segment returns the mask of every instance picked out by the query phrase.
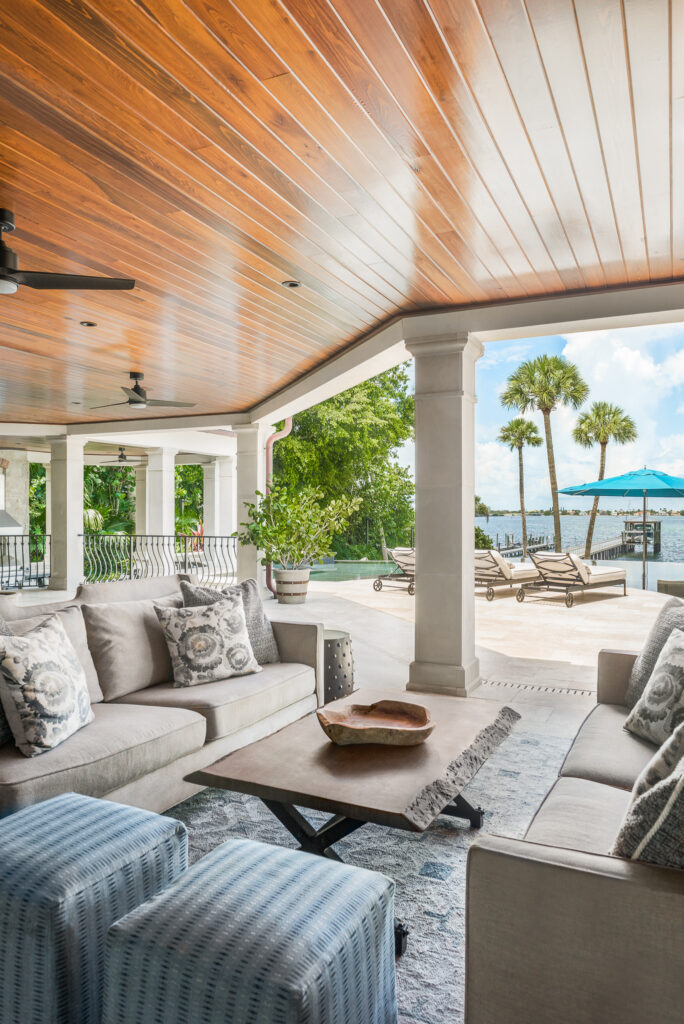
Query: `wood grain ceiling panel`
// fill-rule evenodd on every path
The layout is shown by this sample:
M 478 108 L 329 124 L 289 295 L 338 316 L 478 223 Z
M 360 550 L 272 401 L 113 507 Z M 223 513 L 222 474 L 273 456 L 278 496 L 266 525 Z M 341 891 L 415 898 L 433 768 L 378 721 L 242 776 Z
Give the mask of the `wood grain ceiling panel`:
M 26 288 L 0 299 L 0 421 L 78 421 L 129 416 L 128 410 L 90 411 L 107 400 L 116 401 L 129 369 L 142 369 L 153 394 L 196 403 L 196 413 L 246 410 L 397 313 L 682 277 L 684 189 L 684 19 L 681 5 L 663 0 L 221 0 L 19 0 L 0 9 L 0 205 L 15 210 L 18 231 L 8 239 L 26 269 L 136 277 L 133 293 L 36 292 Z M 281 287 L 286 278 L 302 282 L 295 292 Z

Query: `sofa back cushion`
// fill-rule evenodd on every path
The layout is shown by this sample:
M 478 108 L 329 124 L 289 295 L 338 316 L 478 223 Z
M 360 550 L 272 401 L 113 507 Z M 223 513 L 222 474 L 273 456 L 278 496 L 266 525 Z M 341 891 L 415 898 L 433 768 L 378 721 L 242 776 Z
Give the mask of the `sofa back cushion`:
M 68 637 L 74 649 L 85 674 L 91 704 L 100 703 L 104 698 L 97 672 L 88 644 L 88 638 L 84 619 L 80 607 L 75 605 L 70 605 L 58 610 L 54 613 L 61 622 Z M 9 624 L 13 635 L 22 636 L 48 620 L 48 616 L 43 613 L 24 618 L 11 620 Z M 24 606 L 25 611 L 34 611 L 30 606 Z
M 132 692 L 170 680 L 172 676 L 171 660 L 165 638 L 154 608 L 155 604 L 165 607 L 181 607 L 182 601 L 180 593 L 155 600 L 124 601 L 105 604 L 83 604 L 81 608 L 86 626 L 89 646 L 105 700 L 110 701 Z
M 77 590 L 75 602 L 81 604 L 97 604 L 136 601 L 154 599 L 180 594 L 180 581 L 192 578 L 185 574 L 175 574 L 168 576 L 164 576 L 106 582 L 81 584 Z

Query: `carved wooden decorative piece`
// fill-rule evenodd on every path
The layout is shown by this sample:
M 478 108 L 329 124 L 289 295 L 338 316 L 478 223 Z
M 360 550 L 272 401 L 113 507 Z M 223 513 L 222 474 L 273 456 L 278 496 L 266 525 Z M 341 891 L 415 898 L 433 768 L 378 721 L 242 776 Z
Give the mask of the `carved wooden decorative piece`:
M 392 746 L 415 746 L 424 742 L 435 728 L 428 711 L 424 706 L 403 701 L 383 700 L 369 705 L 347 704 L 339 708 L 329 706 L 317 712 L 318 719 L 326 735 L 336 744 L 342 746 L 361 744 L 382 744 Z

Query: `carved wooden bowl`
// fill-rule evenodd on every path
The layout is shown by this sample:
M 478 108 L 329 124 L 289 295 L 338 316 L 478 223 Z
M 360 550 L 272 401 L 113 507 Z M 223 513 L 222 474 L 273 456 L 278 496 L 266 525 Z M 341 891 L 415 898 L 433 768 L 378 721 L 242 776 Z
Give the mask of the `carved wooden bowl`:
M 326 707 L 317 711 L 318 720 L 329 739 L 337 745 L 368 744 L 381 744 L 393 746 L 414 746 L 423 743 L 434 729 L 428 710 L 420 705 L 396 700 L 383 700 L 370 705 L 347 704 L 339 708 Z

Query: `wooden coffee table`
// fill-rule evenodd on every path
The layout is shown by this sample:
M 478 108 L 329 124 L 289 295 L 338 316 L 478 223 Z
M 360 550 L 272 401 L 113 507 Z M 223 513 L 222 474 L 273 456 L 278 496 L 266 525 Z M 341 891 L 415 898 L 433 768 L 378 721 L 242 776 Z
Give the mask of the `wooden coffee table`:
M 231 753 L 203 770 L 193 772 L 185 780 L 200 785 L 258 796 L 298 842 L 302 850 L 341 861 L 333 845 L 367 823 L 420 832 L 425 830 L 440 813 L 464 819 L 474 828 L 481 827 L 484 810 L 469 803 L 461 793 L 493 751 L 505 739 L 520 716 L 513 709 L 489 700 L 366 690 L 334 703 L 370 703 L 384 699 L 401 699 L 426 705 L 436 726 L 428 740 L 418 747 L 394 747 L 375 745 L 338 747 L 329 741 L 313 713 L 264 738 Z M 331 813 L 330 819 L 316 829 L 297 808 L 301 807 Z

